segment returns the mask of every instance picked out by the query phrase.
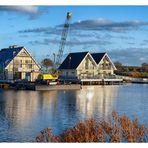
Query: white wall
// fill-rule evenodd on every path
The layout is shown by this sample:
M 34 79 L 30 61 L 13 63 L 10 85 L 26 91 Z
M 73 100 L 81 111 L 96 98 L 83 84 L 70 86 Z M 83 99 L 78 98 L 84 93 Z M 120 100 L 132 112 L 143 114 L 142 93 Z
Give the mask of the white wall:
M 26 78 L 26 73 L 30 73 L 30 79 L 34 81 L 37 77 L 39 73 L 39 68 L 38 66 L 32 58 L 26 51 L 25 49 L 22 49 L 20 53 L 11 61 L 5 69 L 7 71 L 8 71 L 6 75 L 6 78 L 11 79 L 12 81 L 13 77 L 13 73 L 17 72 L 21 72 L 21 76 L 23 80 L 24 79 Z M 33 75 L 32 77 L 32 73 L 36 73 Z
M 81 77 L 81 76 L 84 77 L 90 76 L 93 77 L 97 74 L 97 65 L 95 65 L 91 58 L 89 54 L 88 54 L 78 67 L 77 70 L 77 75 Z
M 72 77 L 76 77 L 77 75 L 77 74 L 76 70 L 70 69 L 66 69 L 64 70 L 65 69 L 61 70 L 61 71 L 60 75 L 63 76 Z
M 12 71 L 8 71 L 6 74 L 6 79 L 9 80 L 13 80 L 13 72 Z
M 104 74 L 104 73 L 108 74 L 112 74 L 110 75 L 114 74 L 114 70 L 113 66 L 107 56 L 105 56 L 100 62 L 98 65 L 98 74 L 101 73 L 99 74 Z M 106 65 L 106 68 L 103 67 L 103 65 Z

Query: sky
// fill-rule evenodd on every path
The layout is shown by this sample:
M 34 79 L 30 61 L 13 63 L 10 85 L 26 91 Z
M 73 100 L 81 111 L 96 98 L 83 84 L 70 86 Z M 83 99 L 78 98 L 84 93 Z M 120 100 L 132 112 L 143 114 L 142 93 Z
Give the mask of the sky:
M 53 53 L 57 54 L 59 49 L 62 30 L 65 20 L 67 12 L 72 12 L 72 18 L 70 24 L 70 28 L 68 34 L 66 45 L 64 49 L 64 53 L 63 58 L 70 52 L 90 51 L 91 52 L 107 52 L 111 58 L 113 62 L 119 61 L 124 65 L 140 65 L 143 63 L 148 63 L 148 16 L 147 18 L 148 10 L 148 6 L 25 6 L 19 5 L 21 6 L 0 6 L 0 49 L 8 47 L 11 45 L 15 45 L 22 46 L 26 47 L 31 54 L 36 58 L 38 62 L 47 57 L 53 59 Z

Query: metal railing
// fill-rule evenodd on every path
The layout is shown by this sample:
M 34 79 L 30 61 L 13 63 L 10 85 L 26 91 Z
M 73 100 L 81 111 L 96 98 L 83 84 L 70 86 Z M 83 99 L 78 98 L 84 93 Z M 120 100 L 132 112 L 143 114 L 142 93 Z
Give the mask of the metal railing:
M 106 75 L 104 76 L 98 75 L 96 76 L 80 76 L 77 78 L 82 79 L 119 79 L 119 77 L 115 75 Z

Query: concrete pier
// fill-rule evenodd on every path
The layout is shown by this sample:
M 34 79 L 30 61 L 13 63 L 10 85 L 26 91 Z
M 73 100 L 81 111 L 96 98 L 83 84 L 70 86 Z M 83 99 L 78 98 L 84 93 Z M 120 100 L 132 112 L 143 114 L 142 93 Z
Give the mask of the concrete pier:
M 81 89 L 81 85 L 77 84 L 73 84 L 69 85 L 37 85 L 35 86 L 35 90 L 43 91 L 50 90 L 80 90 Z
M 81 79 L 81 84 L 84 85 L 109 85 L 118 84 L 122 84 L 123 83 L 123 79 Z

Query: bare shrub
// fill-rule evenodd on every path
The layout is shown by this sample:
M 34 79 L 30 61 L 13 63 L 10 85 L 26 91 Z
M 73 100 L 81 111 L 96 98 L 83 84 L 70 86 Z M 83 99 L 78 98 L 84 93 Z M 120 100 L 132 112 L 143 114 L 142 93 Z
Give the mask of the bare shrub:
M 93 119 L 86 120 L 83 122 L 78 123 L 77 125 L 72 128 L 70 128 L 66 130 L 61 134 L 57 136 L 55 136 L 52 134 L 52 130 L 48 128 L 40 132 L 40 133 L 36 138 L 36 142 L 147 142 L 146 136 L 147 138 L 148 134 L 148 128 L 146 127 L 142 124 L 140 124 L 137 118 L 133 120 L 130 120 L 127 116 L 123 115 L 124 116 L 119 116 L 117 112 L 113 112 L 112 115 L 112 120 L 110 121 L 100 121 L 98 122 Z

